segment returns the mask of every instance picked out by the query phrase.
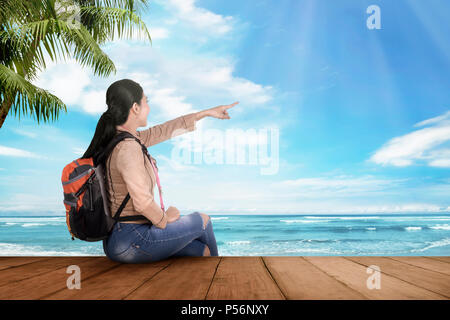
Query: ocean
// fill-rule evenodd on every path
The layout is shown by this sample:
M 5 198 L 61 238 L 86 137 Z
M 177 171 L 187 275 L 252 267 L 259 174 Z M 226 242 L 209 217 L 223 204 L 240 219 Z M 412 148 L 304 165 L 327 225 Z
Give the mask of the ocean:
M 220 256 L 356 256 L 361 255 L 370 256 L 374 255 L 391 256 L 450 256 L 450 214 L 426 214 L 333 215 L 211 215 Z M 72 240 L 67 228 L 65 217 L 45 216 L 36 217 L 17 216 L 13 217 L 0 217 L 0 256 L 104 256 L 101 242 L 85 242 L 77 239 Z

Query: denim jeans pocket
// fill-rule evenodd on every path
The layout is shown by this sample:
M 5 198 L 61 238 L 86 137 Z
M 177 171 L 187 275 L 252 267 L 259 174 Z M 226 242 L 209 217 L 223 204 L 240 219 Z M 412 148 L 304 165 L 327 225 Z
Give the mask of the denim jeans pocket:
M 121 258 L 121 262 L 128 263 L 142 263 L 153 262 L 153 256 L 145 250 L 142 248 L 140 244 L 133 243 L 127 251 Z
M 147 248 L 143 248 L 141 244 L 135 243 L 133 243 L 132 246 L 135 251 L 150 258 L 151 257 L 153 256 L 153 253 L 152 253 L 145 249 Z

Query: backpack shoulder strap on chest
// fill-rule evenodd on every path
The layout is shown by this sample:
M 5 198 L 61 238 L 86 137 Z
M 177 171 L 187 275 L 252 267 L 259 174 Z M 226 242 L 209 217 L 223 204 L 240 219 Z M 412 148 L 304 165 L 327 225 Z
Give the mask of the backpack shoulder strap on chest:
M 127 138 L 131 138 L 136 140 L 141 146 L 142 147 L 146 149 L 142 144 L 139 139 L 130 133 L 125 131 L 120 131 L 120 133 L 115 135 L 111 140 L 104 150 L 100 151 L 97 155 L 94 156 L 94 166 L 96 166 L 100 164 L 104 165 L 106 160 L 118 143 Z

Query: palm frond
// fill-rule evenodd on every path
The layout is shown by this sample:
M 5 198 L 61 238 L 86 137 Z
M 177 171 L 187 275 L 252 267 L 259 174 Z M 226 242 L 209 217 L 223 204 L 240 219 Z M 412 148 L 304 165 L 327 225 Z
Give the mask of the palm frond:
M 115 65 L 99 45 L 116 37 L 121 38 L 131 38 L 136 34 L 152 41 L 148 30 L 139 14 L 148 6 L 148 0 L 71 0 L 80 7 L 80 25 L 76 27 L 69 25 L 70 21 L 55 7 L 55 0 L 0 0 L 0 104 L 2 111 L 1 127 L 5 117 L 10 110 L 16 115 L 27 114 L 34 115 L 38 123 L 42 120 L 46 121 L 51 118 L 55 121 L 61 109 L 67 112 L 65 104 L 57 97 L 45 90 L 33 85 L 30 81 L 36 79 L 37 72 L 46 68 L 46 52 L 53 61 L 72 57 L 77 60 L 81 66 L 90 66 L 96 75 L 107 76 L 116 72 Z
M 42 45 L 53 60 L 57 60 L 57 56 L 62 56 L 65 61 L 66 57 L 73 57 L 83 66 L 88 66 L 93 67 L 95 74 L 101 76 L 109 76 L 112 72 L 116 72 L 114 64 L 110 58 L 103 51 L 87 30 L 81 24 L 80 28 L 71 28 L 66 21 L 50 19 L 30 22 L 17 26 L 14 30 L 9 30 L 0 32 L 0 43 L 4 43 L 8 40 L 14 48 L 14 52 L 20 52 L 22 58 L 32 54 L 36 68 L 42 69 L 46 67 L 44 56 L 41 45 Z M 39 45 L 33 47 L 31 40 L 39 40 Z M 27 63 L 31 66 L 31 60 Z
M 94 2 L 94 6 L 99 7 L 111 7 L 122 8 L 131 11 L 140 12 L 148 8 L 148 5 L 149 1 L 147 0 L 92 0 L 87 2 Z M 76 2 L 81 3 L 79 4 L 85 5 L 86 1 L 84 0 L 77 0 Z
M 18 74 L 7 67 L 0 64 L 0 106 L 7 97 L 12 98 L 12 108 L 15 115 L 20 117 L 21 113 L 26 114 L 34 115 L 39 125 L 41 119 L 45 122 L 51 118 L 53 121 L 58 118 L 60 110 L 68 111 L 64 103 L 57 97 L 45 90 L 34 85 Z
M 80 9 L 81 18 L 82 16 L 87 23 L 86 27 L 91 33 L 94 39 L 100 44 L 106 41 L 113 41 L 115 32 L 116 30 L 118 38 L 125 37 L 131 38 L 134 36 L 133 31 L 135 26 L 139 36 L 144 36 L 144 40 L 148 39 L 152 42 L 150 34 L 143 20 L 136 14 L 128 10 L 121 8 L 100 7 L 90 6 L 85 6 Z

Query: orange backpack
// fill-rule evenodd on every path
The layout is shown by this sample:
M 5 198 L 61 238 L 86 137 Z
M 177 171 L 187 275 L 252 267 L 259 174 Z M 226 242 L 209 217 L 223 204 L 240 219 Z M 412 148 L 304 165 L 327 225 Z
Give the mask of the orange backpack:
M 104 175 L 105 161 L 116 145 L 125 138 L 133 138 L 142 145 L 139 140 L 130 133 L 123 131 L 115 136 L 102 153 L 90 158 L 79 158 L 66 165 L 63 170 L 61 179 L 63 187 L 64 197 L 64 204 L 66 211 L 66 222 L 73 241 L 75 237 L 81 240 L 90 241 L 97 241 L 102 240 L 108 237 L 115 223 L 119 221 L 127 221 L 147 219 L 145 216 L 139 215 L 130 216 L 119 218 L 120 214 L 130 198 L 129 192 L 114 216 L 111 216 L 107 199 L 106 182 Z

